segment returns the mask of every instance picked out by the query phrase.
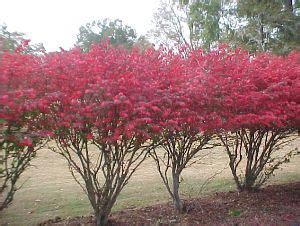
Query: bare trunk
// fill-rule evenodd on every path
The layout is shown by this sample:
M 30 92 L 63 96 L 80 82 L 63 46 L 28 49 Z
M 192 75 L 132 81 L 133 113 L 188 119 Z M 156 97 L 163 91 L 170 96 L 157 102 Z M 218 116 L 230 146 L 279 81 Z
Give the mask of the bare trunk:
M 107 225 L 108 221 L 108 215 L 110 215 L 102 211 L 95 211 L 96 225 L 99 226 L 103 226 Z
M 259 32 L 260 30 L 259 34 L 260 32 L 260 39 L 262 51 L 265 51 L 266 47 L 264 30 L 264 24 L 263 15 L 262 12 L 259 16 L 260 20 L 260 27 Z
M 183 213 L 183 211 L 184 213 L 183 204 L 180 198 L 179 193 L 179 174 L 174 172 L 172 173 L 173 181 L 173 200 L 175 207 L 178 212 L 179 213 Z
M 291 0 L 284 0 L 284 4 L 285 10 L 290 11 L 288 12 L 293 13 L 293 1 Z
M 240 191 L 252 191 L 256 190 L 254 188 L 255 178 L 254 180 L 253 175 L 247 175 L 246 177 L 245 175 L 245 180 L 244 184 L 241 188 Z
M 234 178 L 235 183 L 239 191 L 242 191 L 243 189 L 243 188 L 240 181 L 235 168 L 234 165 L 235 162 L 233 161 L 234 162 L 229 161 L 231 162 L 229 163 L 232 174 Z

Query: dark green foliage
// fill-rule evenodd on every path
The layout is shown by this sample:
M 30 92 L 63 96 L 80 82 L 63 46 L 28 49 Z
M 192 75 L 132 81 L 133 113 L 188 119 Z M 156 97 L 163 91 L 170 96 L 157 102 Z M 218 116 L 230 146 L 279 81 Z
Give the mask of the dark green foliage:
M 22 44 L 23 40 L 25 40 L 25 34 L 23 33 L 14 31 L 14 32 L 9 31 L 6 25 L 0 25 L 0 53 L 4 50 L 14 51 L 16 48 Z M 24 52 L 27 53 L 39 53 L 45 50 L 45 49 L 42 43 L 36 43 L 38 44 L 31 45 L 31 44 L 27 46 Z
M 292 0 L 276 0 L 272 1 L 266 0 L 248 0 L 244 1 L 238 1 L 236 8 L 236 12 L 237 18 L 241 21 L 245 21 L 244 25 L 241 25 L 239 29 L 235 33 L 234 40 L 236 43 L 244 46 L 252 51 L 271 51 L 278 54 L 285 54 L 291 51 L 291 50 L 299 48 L 300 42 L 300 35 L 299 12 L 297 8 L 299 4 L 297 0 L 294 4 Z
M 208 0 L 197 1 L 193 2 L 190 6 L 189 17 L 188 25 L 189 25 L 191 31 L 192 39 L 197 39 L 202 40 L 202 48 L 209 51 L 214 45 L 214 44 L 220 40 L 221 31 L 220 24 L 221 14 L 219 13 L 221 9 L 221 0 L 214 0 L 206 1 Z
M 108 39 L 112 45 L 120 45 L 124 46 L 129 49 L 132 48 L 137 39 L 137 35 L 134 29 L 129 26 L 123 24 L 121 20 L 117 19 L 112 21 L 108 19 L 94 21 L 85 25 L 80 27 L 78 36 L 77 37 L 77 45 L 83 49 L 84 51 L 88 51 L 93 43 L 96 43 L 104 39 Z
M 177 42 L 177 44 L 188 44 L 193 48 L 199 47 L 208 51 L 215 47 L 220 43 L 227 43 L 234 47 L 244 47 L 252 52 L 263 51 L 269 51 L 278 54 L 286 54 L 295 49 L 300 49 L 300 19 L 299 0 L 223 0 L 178 0 L 167 3 L 167 1 L 162 1 L 160 12 L 164 8 L 164 13 L 170 16 L 162 15 L 161 14 L 159 24 L 156 19 L 156 27 L 161 33 L 168 36 L 170 42 Z M 166 10 L 168 6 L 175 10 L 170 11 Z M 161 24 L 169 25 L 162 27 Z M 178 36 L 173 34 L 177 32 Z M 184 14 L 185 17 L 179 16 Z M 162 28 L 164 32 L 161 32 Z

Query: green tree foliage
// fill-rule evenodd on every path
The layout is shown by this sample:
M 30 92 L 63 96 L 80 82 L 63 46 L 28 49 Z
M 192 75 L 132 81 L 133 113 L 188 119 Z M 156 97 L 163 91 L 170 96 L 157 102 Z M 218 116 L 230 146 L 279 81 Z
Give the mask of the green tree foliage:
M 200 47 L 208 51 L 215 47 L 219 42 L 226 42 L 233 46 L 241 46 L 248 49 L 252 52 L 261 51 L 271 51 L 277 54 L 285 54 L 294 49 L 299 49 L 300 43 L 300 20 L 299 0 L 202 0 L 175 0 L 171 1 L 163 0 L 160 7 L 155 15 L 155 28 L 153 33 L 158 38 L 163 35 L 168 37 L 170 43 L 175 42 L 178 44 L 189 44 L 191 48 Z M 167 43 L 165 36 L 162 40 Z M 169 8 L 174 10 L 167 10 Z M 184 17 L 179 15 L 185 15 Z
M 219 40 L 221 35 L 221 29 L 222 15 L 220 14 L 221 6 L 221 0 L 199 0 L 190 2 L 186 0 L 161 0 L 160 6 L 154 16 L 154 29 L 151 30 L 150 35 L 159 43 L 169 47 L 173 47 L 177 45 L 188 45 L 192 49 L 200 47 L 208 51 L 212 48 L 215 47 Z
M 233 40 L 238 44 L 243 45 L 251 51 L 271 51 L 278 54 L 285 54 L 296 48 L 299 48 L 300 44 L 300 33 L 299 12 L 296 7 L 299 7 L 299 1 L 287 0 L 275 0 L 271 1 L 267 0 L 248 0 L 244 1 L 238 0 L 236 6 L 236 17 L 242 22 L 240 28 L 233 32 L 234 34 Z
M 29 40 L 26 40 L 25 35 L 24 33 L 19 32 L 15 31 L 13 32 L 9 31 L 6 25 L 0 25 L 0 52 L 4 50 L 14 51 L 17 47 L 21 45 L 23 41 L 29 42 Z M 45 49 L 42 43 L 36 43 L 38 44 L 33 44 L 27 45 L 27 46 L 24 52 L 27 53 L 40 53 L 44 51 Z
M 133 47 L 133 46 L 137 40 L 137 35 L 134 29 L 129 26 L 124 25 L 122 21 L 118 19 L 114 20 L 104 19 L 105 20 L 92 21 L 92 22 L 80 27 L 78 36 L 77 37 L 77 45 L 83 49 L 84 51 L 88 51 L 93 43 L 96 43 L 103 39 L 108 39 L 112 45 L 122 45 L 129 49 Z
M 196 39 L 201 40 L 201 44 L 203 49 L 210 50 L 220 39 L 221 32 L 220 23 L 221 16 L 220 12 L 221 8 L 221 0 L 209 0 L 211 1 L 203 0 L 199 0 L 194 2 L 194 3 L 190 5 L 189 18 L 189 22 L 188 20 L 189 25 L 191 31 L 192 39 Z
M 201 47 L 201 48 L 208 51 L 217 46 L 220 40 L 222 39 L 226 20 L 224 19 L 224 15 L 223 0 L 196 0 L 192 1 L 184 0 L 161 0 L 160 6 L 154 16 L 154 29 L 152 29 L 150 34 L 159 43 L 169 47 L 169 46 L 173 47 L 177 45 L 188 45 L 191 50 Z
M 10 50 L 14 50 L 19 44 L 20 46 L 21 41 L 23 38 L 24 34 L 22 33 L 16 32 L 12 32 L 8 31 L 7 26 L 3 25 L 0 25 L 0 46 L 2 50 L 6 49 Z
M 152 44 L 152 43 L 149 42 L 146 36 L 142 35 L 136 40 L 135 44 L 134 42 L 134 47 L 136 47 L 143 51 L 149 48 L 151 48 Z

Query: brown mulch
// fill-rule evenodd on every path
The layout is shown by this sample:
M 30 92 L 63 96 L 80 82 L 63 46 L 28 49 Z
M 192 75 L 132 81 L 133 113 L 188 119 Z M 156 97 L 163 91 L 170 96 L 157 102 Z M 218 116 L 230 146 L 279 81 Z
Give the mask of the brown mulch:
M 283 225 L 300 226 L 300 182 L 287 184 L 268 186 L 255 193 L 249 193 L 245 192 L 241 193 L 237 192 L 217 193 L 212 196 L 188 200 L 185 200 L 187 213 L 178 216 L 173 209 L 171 203 L 151 206 L 143 208 L 127 209 L 113 213 L 110 217 L 109 225 L 115 226 L 138 225 L 192 225 L 190 226 L 199 225 Z M 95 225 L 93 216 L 85 216 L 65 220 L 58 218 L 41 223 L 40 225 L 55 225 L 59 226 L 66 225 L 72 226 L 87 225 Z

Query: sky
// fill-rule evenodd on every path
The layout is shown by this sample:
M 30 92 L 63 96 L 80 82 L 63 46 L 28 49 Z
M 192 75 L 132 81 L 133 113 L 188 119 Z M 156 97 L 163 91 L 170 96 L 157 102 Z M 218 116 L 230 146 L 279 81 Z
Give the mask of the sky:
M 121 19 L 123 23 L 130 26 L 136 30 L 139 35 L 144 34 L 151 28 L 151 22 L 153 18 L 153 13 L 159 4 L 159 0 L 0 0 L 0 24 L 7 24 L 9 32 L 16 31 L 25 33 L 27 38 L 31 39 L 32 43 L 43 43 L 47 51 L 52 51 L 59 50 L 59 46 L 65 49 L 71 48 L 76 41 L 76 37 L 79 31 L 79 27 L 91 21 L 107 18 L 114 19 Z

